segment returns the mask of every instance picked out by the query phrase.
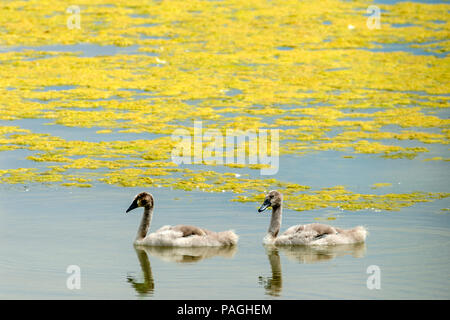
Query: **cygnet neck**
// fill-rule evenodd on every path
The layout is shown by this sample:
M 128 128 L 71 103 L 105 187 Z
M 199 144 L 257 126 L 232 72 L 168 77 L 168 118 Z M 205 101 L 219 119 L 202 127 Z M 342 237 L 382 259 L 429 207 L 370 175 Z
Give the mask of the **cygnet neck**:
M 275 238 L 278 234 L 280 230 L 282 218 L 282 208 L 281 204 L 277 205 L 272 206 L 272 214 L 270 224 L 268 231 L 268 232 L 271 236 Z
M 136 240 L 141 240 L 145 238 L 150 227 L 152 217 L 153 213 L 153 206 L 148 205 L 144 207 L 144 211 L 138 231 L 136 236 Z

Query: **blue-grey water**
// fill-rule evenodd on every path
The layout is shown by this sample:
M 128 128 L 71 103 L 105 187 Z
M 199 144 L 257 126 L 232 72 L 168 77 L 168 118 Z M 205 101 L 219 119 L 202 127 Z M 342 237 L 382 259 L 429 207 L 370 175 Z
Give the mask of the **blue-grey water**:
M 332 214 L 338 218 L 328 223 L 342 227 L 365 225 L 370 232 L 365 245 L 316 250 L 311 248 L 283 248 L 276 250 L 262 246 L 262 240 L 269 224 L 269 215 L 256 213 L 257 204 L 230 202 L 231 194 L 219 193 L 188 192 L 163 188 L 145 189 L 156 197 L 156 206 L 151 231 L 167 224 L 192 224 L 215 230 L 233 229 L 241 236 L 237 248 L 220 250 L 160 249 L 135 250 L 132 244 L 142 213 L 137 210 L 124 214 L 133 197 L 143 188 L 123 188 L 99 184 L 89 189 L 33 185 L 2 185 L 0 195 L 0 298 L 51 299 L 81 298 L 86 299 L 133 299 L 137 298 L 162 299 L 342 299 L 449 299 L 450 281 L 448 275 L 450 260 L 450 222 L 448 214 L 439 209 L 449 207 L 449 201 L 445 199 L 416 205 L 397 212 L 375 212 L 370 210 L 357 212 L 344 212 L 337 209 L 326 209 L 304 212 L 285 210 L 282 230 L 293 224 L 313 222 L 315 218 Z M 290 172 L 290 181 L 314 184 L 319 187 L 338 181 L 343 181 L 364 191 L 368 185 L 378 181 L 397 181 L 401 183 L 390 187 L 396 192 L 420 188 L 442 190 L 447 187 L 448 171 L 434 163 L 413 161 L 402 163 L 392 161 L 392 169 L 385 165 L 386 160 L 373 157 L 369 159 L 355 159 L 354 164 L 336 161 L 341 156 L 332 154 L 328 157 L 316 156 L 315 161 L 293 156 L 281 159 L 280 180 Z M 70 275 L 66 271 L 69 265 L 79 266 L 81 271 L 81 288 L 70 290 L 65 283 Z M 367 286 L 368 266 L 379 266 L 381 288 L 369 290 Z M 1 158 L 2 166 L 7 158 Z M 432 178 L 425 179 L 427 172 Z

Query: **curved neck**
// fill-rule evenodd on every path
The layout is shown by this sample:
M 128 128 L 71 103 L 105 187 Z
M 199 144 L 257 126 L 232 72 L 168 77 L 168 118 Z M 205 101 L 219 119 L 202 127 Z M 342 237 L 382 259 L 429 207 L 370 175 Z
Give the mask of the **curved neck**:
M 281 204 L 280 205 L 273 207 L 272 208 L 272 215 L 269 228 L 268 233 L 275 238 L 278 234 L 281 226 L 282 215 L 282 211 Z
M 144 206 L 144 211 L 140 225 L 136 236 L 136 240 L 140 240 L 144 239 L 149 229 L 151 222 L 153 211 L 153 207 L 147 206 L 145 208 Z

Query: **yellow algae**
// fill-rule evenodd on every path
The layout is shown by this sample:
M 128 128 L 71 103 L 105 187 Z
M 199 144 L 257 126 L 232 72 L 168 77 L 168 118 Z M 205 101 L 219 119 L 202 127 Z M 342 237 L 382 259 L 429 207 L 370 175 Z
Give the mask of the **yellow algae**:
M 95 169 L 104 168 L 115 169 L 123 167 L 128 167 L 130 166 L 132 162 L 128 160 L 118 160 L 112 161 L 100 160 L 88 158 L 78 158 L 80 159 L 73 160 L 71 164 L 67 165 L 64 166 L 65 169 L 71 168 L 80 169 Z
M 39 183 L 50 183 L 59 182 L 63 180 L 63 175 L 52 171 L 35 172 L 37 171 L 32 168 L 21 168 L 19 169 L 14 169 L 2 170 L 2 175 L 0 178 L 1 182 L 5 183 L 14 184 Z
M 26 159 L 38 162 L 72 162 L 73 160 L 69 158 L 61 156 L 60 154 L 54 154 L 48 153 L 46 154 L 38 154 L 34 156 L 30 156 L 26 157 Z
M 35 169 L 27 168 L 21 168 L 17 169 L 13 169 L 1 170 L 1 181 L 4 183 L 17 184 L 24 183 L 28 183 L 32 181 L 35 176 Z
M 417 192 L 402 194 L 388 194 L 382 195 L 358 194 L 348 190 L 342 186 L 337 186 L 330 188 L 325 188 L 318 190 L 313 190 L 305 192 L 286 194 L 284 198 L 286 207 L 293 210 L 300 211 L 310 210 L 322 208 L 338 208 L 344 210 L 356 211 L 363 210 L 376 210 L 395 211 L 405 207 L 411 206 L 418 202 L 426 202 L 449 197 L 450 193 L 429 193 Z M 255 202 L 263 200 L 264 194 L 256 193 L 247 196 L 239 195 L 234 201 L 247 202 Z
M 372 189 L 376 189 L 379 188 L 392 186 L 392 183 L 375 183 L 371 185 Z
M 74 177 L 72 176 L 68 176 L 64 178 L 67 179 L 65 180 L 72 181 L 80 183 L 84 183 L 92 181 L 92 179 L 87 178 L 83 178 L 75 176 Z
M 32 131 L 24 129 L 23 129 L 19 127 L 15 126 L 1 126 L 0 129 L 0 135 L 4 135 L 5 134 L 21 132 L 29 133 Z
M 98 134 L 105 134 L 112 133 L 112 130 L 108 129 L 104 129 L 106 130 L 99 130 L 95 132 Z
M 446 162 L 450 161 L 450 158 L 436 157 L 432 157 L 434 158 L 427 158 L 422 161 L 446 161 Z
M 70 183 L 64 183 L 60 184 L 61 186 L 72 187 L 89 188 L 93 186 L 91 184 L 81 183 L 72 182 Z
M 243 129 L 279 128 L 280 140 L 280 155 L 318 153 L 333 150 L 344 153 L 343 159 L 351 159 L 367 153 L 382 158 L 417 160 L 417 156 L 450 142 L 450 120 L 441 114 L 450 106 L 449 90 L 449 23 L 437 24 L 432 20 L 447 21 L 450 5 L 418 3 L 377 4 L 382 11 L 381 29 L 368 29 L 366 10 L 373 1 L 310 0 L 306 1 L 286 0 L 272 2 L 263 0 L 183 1 L 144 2 L 137 0 L 118 0 L 113 3 L 103 0 L 77 1 L 81 11 L 81 29 L 68 29 L 67 3 L 43 0 L 5 2 L 0 5 L 0 24 L 4 30 L 0 44 L 0 121 L 0 152 L 15 152 L 20 149 L 32 151 L 25 159 L 47 165 L 49 170 L 13 169 L 1 171 L 1 183 L 50 183 L 78 187 L 97 182 L 129 187 L 138 186 L 168 187 L 211 192 L 233 192 L 237 201 L 259 201 L 268 188 L 284 189 L 288 208 L 299 211 L 327 207 L 339 207 L 346 210 L 372 209 L 391 210 L 438 198 L 443 194 L 414 193 L 394 195 L 360 195 L 341 187 L 313 190 L 306 186 L 270 178 L 254 179 L 231 172 L 217 173 L 217 163 L 203 163 L 191 171 L 179 167 L 170 160 L 175 143 L 170 137 L 175 129 L 185 129 L 192 134 L 193 121 L 203 121 L 203 129 Z M 14 120 L 39 120 L 49 126 L 77 128 L 82 135 L 90 127 L 101 140 L 113 131 L 134 139 L 92 142 L 88 133 L 85 139 L 65 139 L 51 134 L 41 133 L 43 129 L 30 130 L 15 125 Z M 224 168 L 258 170 L 268 166 L 261 164 L 226 164 Z M 441 150 L 436 156 L 425 160 L 448 160 Z M 407 28 L 393 28 L 403 24 L 414 24 Z

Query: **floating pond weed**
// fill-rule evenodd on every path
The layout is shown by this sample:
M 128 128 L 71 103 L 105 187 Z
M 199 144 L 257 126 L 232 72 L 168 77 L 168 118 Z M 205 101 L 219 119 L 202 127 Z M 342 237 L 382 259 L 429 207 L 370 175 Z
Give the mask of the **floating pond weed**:
M 273 178 L 246 175 L 268 166 L 263 164 L 203 163 L 188 169 L 171 162 L 171 153 L 176 143 L 170 138 L 175 129 L 185 129 L 192 134 L 193 121 L 202 121 L 205 130 L 277 128 L 280 136 L 280 157 L 339 152 L 341 160 L 352 161 L 362 156 L 376 157 L 381 161 L 431 161 L 448 165 L 448 156 L 442 147 L 449 144 L 450 130 L 448 84 L 450 80 L 449 23 L 433 23 L 448 20 L 449 4 L 403 3 L 377 4 L 382 11 L 381 28 L 376 30 L 367 29 L 365 11 L 372 1 L 302 1 L 286 0 L 274 2 L 254 0 L 144 2 L 137 0 L 116 0 L 112 6 L 105 0 L 77 1 L 82 13 L 81 28 L 69 30 L 66 25 L 67 5 L 63 2 L 29 0 L 3 3 L 0 7 L 0 25 L 4 27 L 0 44 L 0 152 L 9 154 L 27 150 L 24 160 L 39 168 L 5 169 L 0 171 L 0 182 L 7 184 L 43 183 L 69 187 L 91 187 L 98 183 L 130 187 L 163 187 L 210 192 L 231 192 L 234 201 L 257 202 L 268 188 L 283 189 L 287 208 L 299 211 L 331 207 L 347 210 L 396 210 L 422 202 L 448 197 L 448 193 L 411 192 L 379 195 L 355 193 L 340 185 L 321 189 Z M 77 128 L 81 134 L 90 130 L 87 139 L 60 137 L 52 128 Z M 38 129 L 29 130 L 22 121 L 44 120 Z M 374 183 L 371 188 L 384 190 L 386 183 Z M 395 27 L 410 23 L 411 27 Z

